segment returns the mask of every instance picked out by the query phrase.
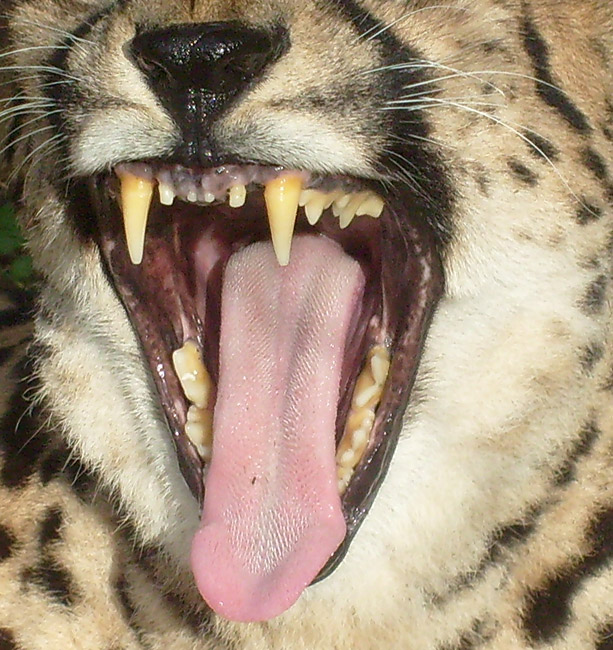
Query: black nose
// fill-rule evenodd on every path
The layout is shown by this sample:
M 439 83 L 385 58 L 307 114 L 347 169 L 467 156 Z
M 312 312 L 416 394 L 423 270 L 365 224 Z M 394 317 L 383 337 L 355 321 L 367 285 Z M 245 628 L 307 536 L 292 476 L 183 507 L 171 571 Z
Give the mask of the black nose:
M 288 46 L 287 31 L 280 27 L 269 30 L 249 26 L 239 22 L 216 22 L 183 24 L 142 32 L 133 38 L 127 47 L 132 59 L 145 76 L 150 87 L 180 127 L 184 140 L 179 157 L 202 158 L 191 163 L 210 162 L 206 140 L 207 124 L 212 116 L 219 114 L 242 92 L 259 79 L 269 65 L 278 59 Z

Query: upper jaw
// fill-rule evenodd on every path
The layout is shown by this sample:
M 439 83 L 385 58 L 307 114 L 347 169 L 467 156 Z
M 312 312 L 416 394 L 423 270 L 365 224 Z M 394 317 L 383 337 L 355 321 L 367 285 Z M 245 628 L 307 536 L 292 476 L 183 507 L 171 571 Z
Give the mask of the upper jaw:
M 228 165 L 204 171 L 153 162 L 117 165 L 115 174 L 93 178 L 93 193 L 98 215 L 98 239 L 112 279 L 138 333 L 150 366 L 176 447 L 181 470 L 194 495 L 202 501 L 204 486 L 202 475 L 207 453 L 184 434 L 195 403 L 186 392 L 172 352 L 184 349 L 186 341 L 197 341 L 210 368 L 211 396 L 198 409 L 212 413 L 217 376 L 215 343 L 210 342 L 213 325 L 201 322 L 194 283 L 209 282 L 210 278 L 189 278 L 165 247 L 170 234 L 183 247 L 187 257 L 198 252 L 192 226 L 194 217 L 201 212 L 198 233 L 208 223 L 215 236 L 221 219 L 232 223 L 231 235 L 245 238 L 248 227 L 255 233 L 246 238 L 267 239 L 270 235 L 264 219 L 252 216 L 263 211 L 269 186 L 273 203 L 287 189 L 299 199 L 291 198 L 295 231 L 305 232 L 312 228 L 336 238 L 355 253 L 368 245 L 362 263 L 372 266 L 369 277 L 369 292 L 374 296 L 368 306 L 378 325 L 366 329 L 355 339 L 360 359 L 377 345 L 391 355 L 391 366 L 373 406 L 372 432 L 357 467 L 352 468 L 342 487 L 342 504 L 347 526 L 347 536 L 319 576 L 324 577 L 338 564 L 373 500 L 389 465 L 420 357 L 421 349 L 435 304 L 442 291 L 442 275 L 433 237 L 428 225 L 411 220 L 401 206 L 401 197 L 386 195 L 372 184 L 345 176 L 327 177 L 303 171 L 252 165 Z M 137 199 L 144 216 L 130 237 L 140 241 L 126 247 L 119 203 L 128 211 L 138 209 L 124 205 L 133 185 L 144 191 L 145 199 Z M 337 430 L 338 459 L 348 449 L 343 423 L 351 409 L 349 402 L 357 376 L 363 373 L 359 358 L 345 378 L 346 396 L 339 407 Z M 274 248 L 279 264 L 287 264 L 291 258 L 291 232 Z M 371 212 L 351 220 L 344 211 L 351 203 L 355 212 Z M 151 277 L 165 278 L 167 285 L 161 295 Z M 317 214 L 330 200 L 337 214 Z M 266 189 L 244 193 L 242 187 L 254 188 L 262 183 Z M 230 236 L 221 224 L 223 242 Z M 288 220 L 286 207 L 279 221 Z M 219 266 L 223 269 L 225 254 L 221 254 Z M 309 211 L 309 201 L 318 205 Z M 216 214 L 209 222 L 206 213 Z

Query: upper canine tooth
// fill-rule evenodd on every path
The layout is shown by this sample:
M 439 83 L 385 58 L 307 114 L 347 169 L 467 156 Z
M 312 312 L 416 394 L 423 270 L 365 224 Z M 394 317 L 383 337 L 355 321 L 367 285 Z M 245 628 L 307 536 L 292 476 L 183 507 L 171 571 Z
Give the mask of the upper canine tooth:
M 238 208 L 244 205 L 246 198 L 246 194 L 247 194 L 245 185 L 237 185 L 230 188 L 229 195 L 229 203 L 230 207 Z
M 158 187 L 160 202 L 163 205 L 169 206 L 173 204 L 175 197 L 174 191 L 172 187 L 166 183 L 159 181 Z
M 289 173 L 280 176 L 267 183 L 264 192 L 273 247 L 279 264 L 284 267 L 289 263 L 291 246 L 298 207 L 303 181 L 299 176 Z
M 121 186 L 121 201 L 127 245 L 130 258 L 133 264 L 140 264 L 143 258 L 145 234 L 148 216 L 153 194 L 154 182 L 125 172 L 119 175 Z

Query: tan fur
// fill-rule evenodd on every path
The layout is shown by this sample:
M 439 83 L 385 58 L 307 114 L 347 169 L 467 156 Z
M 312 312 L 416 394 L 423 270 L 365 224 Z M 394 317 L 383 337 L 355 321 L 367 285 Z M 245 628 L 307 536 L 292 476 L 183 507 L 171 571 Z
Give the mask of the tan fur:
M 177 129 L 121 49 L 139 24 L 240 19 L 258 25 L 281 20 L 290 28 L 292 47 L 257 85 L 214 124 L 213 136 L 227 150 L 276 165 L 381 179 L 376 160 L 386 145 L 387 117 L 400 121 L 404 113 L 367 98 L 350 107 L 319 108 L 304 102 L 309 96 L 361 83 L 384 64 L 375 38 L 361 37 L 331 2 L 130 0 L 118 5 L 80 42 L 72 42 L 65 69 L 90 100 L 61 114 L 72 127 L 65 161 L 59 149 L 46 145 L 50 115 L 19 128 L 1 110 L 41 96 L 43 79 L 39 66 L 54 45 L 100 8 L 96 1 L 18 0 L 0 11 L 10 30 L 1 32 L 0 95 L 15 101 L 0 105 L 0 128 L 16 142 L 3 179 L 11 181 L 42 285 L 35 320 L 35 374 L 41 386 L 28 396 L 38 425 L 22 441 L 26 452 L 32 436 L 49 436 L 22 484 L 8 488 L 0 478 L 0 521 L 14 537 L 9 558 L 0 561 L 0 648 L 31 650 L 147 648 L 265 650 L 289 649 L 518 650 L 541 647 L 559 650 L 607 650 L 612 644 L 613 390 L 612 288 L 613 178 L 613 9 L 607 0 L 468 0 L 400 2 L 369 0 L 359 5 L 404 45 L 419 52 L 421 65 L 440 90 L 422 110 L 431 127 L 427 149 L 439 156 L 453 192 L 452 234 L 443 251 L 445 291 L 430 328 L 416 384 L 390 471 L 345 560 L 329 578 L 311 587 L 287 613 L 265 624 L 234 624 L 210 615 L 195 589 L 188 564 L 189 541 L 198 524 L 199 511 L 182 478 L 130 323 L 103 271 L 97 247 L 75 230 L 51 171 L 60 168 L 74 178 L 97 173 L 120 161 L 167 154 Z M 562 112 L 537 93 L 536 70 L 524 40 L 527 19 L 547 45 L 547 66 L 554 82 L 590 127 L 581 131 Z M 35 570 L 42 562 L 69 575 L 70 589 L 54 596 Z M 0 373 L 2 409 L 15 388 L 12 370 L 22 350 L 12 350 Z M 60 532 L 45 546 L 39 536 L 45 518 L 55 506 L 62 509 Z M 23 331 L 0 329 L 0 348 L 23 344 Z M 69 471 L 72 456 L 80 458 L 89 475 L 84 488 L 80 477 Z M 530 133 L 555 147 L 551 156 L 530 141 Z M 60 473 L 45 473 L 55 452 Z M 588 161 L 603 161 L 604 173 Z M 38 116 L 35 106 L 22 122 Z

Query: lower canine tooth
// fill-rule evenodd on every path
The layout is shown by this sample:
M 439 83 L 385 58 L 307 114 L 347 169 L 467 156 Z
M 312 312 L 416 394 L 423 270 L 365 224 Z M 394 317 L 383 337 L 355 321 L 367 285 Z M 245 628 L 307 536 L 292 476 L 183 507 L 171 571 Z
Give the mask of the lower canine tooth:
M 121 186 L 121 200 L 127 246 L 130 258 L 133 264 L 140 264 L 143 258 L 145 235 L 148 215 L 152 199 L 154 186 L 153 181 L 138 177 L 128 173 L 122 173 L 119 175 Z
M 201 409 L 205 409 L 209 405 L 212 389 L 212 381 L 208 372 L 202 361 L 199 348 L 194 341 L 189 340 L 179 349 L 174 351 L 172 355 L 173 365 L 187 399 Z
M 290 174 L 283 174 L 266 184 L 264 195 L 267 209 L 273 247 L 279 264 L 284 267 L 289 263 L 291 246 L 300 196 L 302 189 L 302 179 L 298 176 Z

